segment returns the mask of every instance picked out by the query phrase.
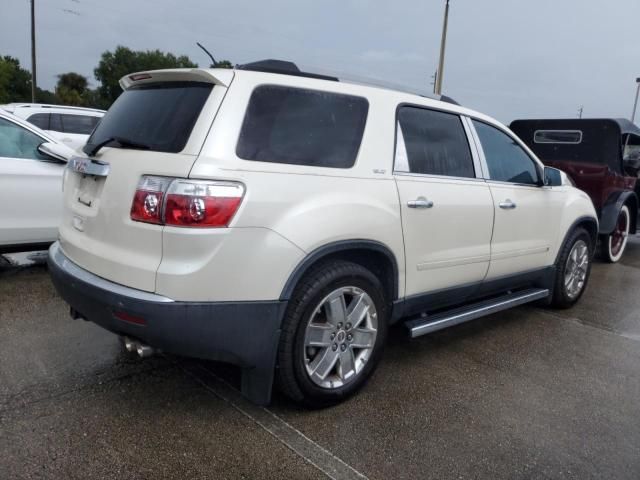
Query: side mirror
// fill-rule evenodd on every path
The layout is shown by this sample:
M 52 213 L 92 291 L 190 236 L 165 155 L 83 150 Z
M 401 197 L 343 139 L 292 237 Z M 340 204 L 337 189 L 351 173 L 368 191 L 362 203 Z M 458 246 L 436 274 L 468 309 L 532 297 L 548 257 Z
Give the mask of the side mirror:
M 60 161 L 67 162 L 73 155 L 73 150 L 66 146 L 51 142 L 44 142 L 38 146 L 38 152 L 44 155 L 48 156 L 52 158 Z
M 553 187 L 554 186 L 561 186 L 567 183 L 563 180 L 563 174 L 565 178 L 566 177 L 561 170 L 554 168 L 546 166 L 544 169 L 544 185 Z

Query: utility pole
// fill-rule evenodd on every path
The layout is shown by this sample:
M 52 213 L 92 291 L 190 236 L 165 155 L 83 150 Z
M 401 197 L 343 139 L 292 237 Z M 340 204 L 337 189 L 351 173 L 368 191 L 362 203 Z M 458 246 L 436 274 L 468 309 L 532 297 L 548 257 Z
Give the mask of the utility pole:
M 438 75 L 438 72 L 437 69 L 431 77 L 432 79 L 431 85 L 433 86 L 433 92 L 435 95 L 437 79 Z
M 581 105 L 578 110 L 579 119 L 582 119 L 583 111 L 583 105 Z
M 434 92 L 435 94 L 440 95 L 442 94 L 442 81 L 444 74 L 444 63 L 446 40 L 448 23 L 449 5 L 449 0 L 446 0 L 441 42 L 440 51 L 440 55 L 436 81 Z
M 638 77 L 637 79 L 636 77 L 637 88 L 634 103 L 634 105 L 631 117 L 631 120 L 632 124 L 635 120 L 635 116 L 638 102 L 638 100 L 640 93 L 640 77 Z
M 31 50 L 32 72 L 32 91 L 31 98 L 33 104 L 36 100 L 36 87 L 37 83 L 36 78 L 36 50 L 35 27 L 35 0 L 30 0 L 31 12 Z

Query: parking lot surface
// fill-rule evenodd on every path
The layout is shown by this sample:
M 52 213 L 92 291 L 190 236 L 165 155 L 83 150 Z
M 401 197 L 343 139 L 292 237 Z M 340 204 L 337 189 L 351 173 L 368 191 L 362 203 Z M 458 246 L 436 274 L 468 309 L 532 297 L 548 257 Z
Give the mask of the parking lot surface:
M 56 294 L 42 263 L 20 266 L 0 263 L 0 479 L 27 478 L 356 478 L 385 479 L 534 478 L 640 478 L 640 239 L 634 236 L 621 263 L 612 265 L 595 262 L 588 290 L 578 305 L 569 311 L 554 311 L 529 305 L 414 340 L 407 339 L 402 327 L 394 328 L 383 361 L 366 388 L 354 398 L 332 409 L 304 411 L 277 395 L 269 409 L 258 408 L 241 399 L 233 387 L 237 382 L 237 371 L 223 365 L 163 355 L 143 360 L 125 353 L 117 337 L 88 322 L 70 320 L 67 307 Z

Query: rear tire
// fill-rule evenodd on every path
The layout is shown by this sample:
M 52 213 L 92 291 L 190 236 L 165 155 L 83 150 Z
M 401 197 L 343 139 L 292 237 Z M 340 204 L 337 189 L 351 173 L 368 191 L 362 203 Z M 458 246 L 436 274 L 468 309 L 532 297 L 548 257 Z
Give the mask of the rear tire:
M 570 308 L 578 301 L 586 289 L 590 273 L 593 254 L 593 247 L 591 237 L 584 228 L 576 228 L 569 236 L 563 246 L 556 264 L 556 270 L 553 295 L 551 306 L 562 309 Z
M 389 310 L 389 306 L 382 283 L 373 273 L 358 264 L 338 260 L 327 262 L 313 268 L 300 282 L 293 294 L 284 317 L 278 355 L 278 383 L 281 391 L 292 400 L 314 408 L 332 405 L 344 400 L 360 389 L 366 382 L 379 362 L 386 339 Z
M 627 243 L 630 227 L 630 212 L 628 206 L 624 205 L 620 212 L 613 232 L 609 235 L 605 235 L 601 237 L 600 248 L 600 253 L 603 260 L 609 263 L 615 263 L 620 260 L 625 250 Z

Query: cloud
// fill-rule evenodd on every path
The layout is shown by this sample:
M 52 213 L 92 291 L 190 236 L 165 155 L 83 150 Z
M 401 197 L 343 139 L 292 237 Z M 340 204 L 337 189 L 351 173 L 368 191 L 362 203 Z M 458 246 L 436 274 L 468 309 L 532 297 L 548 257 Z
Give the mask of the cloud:
M 424 64 L 426 60 L 425 56 L 414 52 L 408 52 L 385 50 L 368 50 L 360 55 L 360 60 L 367 62 L 382 62 L 413 63 Z
M 204 66 L 209 61 L 194 43 L 203 42 L 215 56 L 239 63 L 265 58 L 280 58 L 323 69 L 401 84 L 414 91 L 430 91 L 431 77 L 437 67 L 444 1 L 400 0 L 393 2 L 374 2 L 362 0 L 272 0 L 264 3 L 253 0 L 136 0 L 53 0 L 37 2 L 38 81 L 42 87 L 52 88 L 58 74 L 75 70 L 91 79 L 101 53 L 120 44 L 136 49 L 159 49 L 187 55 Z M 631 109 L 636 77 L 640 76 L 640 51 L 638 47 L 637 20 L 640 16 L 640 0 L 619 0 L 614 4 L 600 0 L 481 0 L 452 0 L 444 76 L 444 92 L 464 104 L 507 122 L 515 117 L 539 115 L 575 116 L 578 105 L 583 105 L 588 116 L 628 116 Z M 29 67 L 29 4 L 25 1 L 0 0 L 0 54 L 17 56 L 25 67 Z M 79 16 L 63 10 L 72 8 Z

